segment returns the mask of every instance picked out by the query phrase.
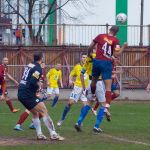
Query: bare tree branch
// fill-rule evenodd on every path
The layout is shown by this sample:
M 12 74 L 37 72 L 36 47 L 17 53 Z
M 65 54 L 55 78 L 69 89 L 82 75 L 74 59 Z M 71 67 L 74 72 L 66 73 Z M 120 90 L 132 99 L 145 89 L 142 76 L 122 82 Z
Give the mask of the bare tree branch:
M 28 23 L 24 17 L 22 17 L 24 16 L 20 14 L 11 4 L 9 0 L 6 0 L 6 1 L 11 8 L 12 8 L 14 12 L 20 16 L 24 21 L 27 25 Z

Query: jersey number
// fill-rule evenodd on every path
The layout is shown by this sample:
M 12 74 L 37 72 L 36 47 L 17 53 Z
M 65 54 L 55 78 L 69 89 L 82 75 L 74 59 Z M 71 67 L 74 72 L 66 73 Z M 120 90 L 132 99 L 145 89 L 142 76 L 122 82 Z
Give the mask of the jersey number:
M 112 56 L 112 50 L 110 45 L 106 42 L 102 47 L 103 52 L 104 50 L 104 55 L 111 56 Z
M 31 68 L 26 67 L 23 74 L 22 79 L 25 80 L 26 80 L 29 74 Z

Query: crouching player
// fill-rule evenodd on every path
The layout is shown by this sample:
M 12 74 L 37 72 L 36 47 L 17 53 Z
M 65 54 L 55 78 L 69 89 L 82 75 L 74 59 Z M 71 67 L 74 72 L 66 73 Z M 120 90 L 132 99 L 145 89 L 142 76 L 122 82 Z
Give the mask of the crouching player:
M 84 63 L 85 63 L 87 56 L 86 54 L 82 54 L 81 62 L 75 65 L 72 71 L 71 71 L 69 79 L 70 85 L 73 85 L 74 82 L 74 85 L 74 87 L 71 93 L 68 101 L 66 106 L 65 107 L 62 115 L 60 121 L 56 124 L 59 126 L 61 126 L 65 119 L 67 115 L 70 110 L 71 106 L 75 103 L 78 102 L 79 98 L 82 102 L 84 107 L 85 103 L 86 105 L 87 100 L 86 96 L 82 94 L 83 88 L 82 90 L 82 85 L 80 77 L 80 73 L 82 69 Z M 87 73 L 84 74 L 85 83 L 85 87 L 89 86 L 88 85 L 88 81 L 89 79 Z M 74 77 L 76 78 L 75 81 L 74 81 Z
M 45 102 L 42 102 L 40 98 L 36 96 L 36 93 L 39 88 L 39 85 L 38 85 L 42 72 L 41 66 L 40 66 L 42 62 L 42 53 L 35 53 L 34 56 L 34 63 L 31 63 L 26 66 L 24 70 L 24 72 L 19 85 L 18 92 L 18 98 L 21 103 L 31 112 L 33 116 L 32 120 L 34 125 L 36 129 L 37 137 L 38 140 L 45 140 L 48 138 L 44 135 L 43 134 L 41 128 L 41 124 L 39 118 L 39 113 L 42 115 L 43 121 L 48 130 L 50 134 L 50 138 L 53 140 L 63 140 L 64 138 L 59 136 L 56 132 L 55 129 L 53 122 L 49 115 L 46 107 L 44 103 Z
M 88 57 L 86 62 L 82 69 L 81 74 L 81 78 L 83 89 L 86 90 L 85 88 L 84 81 L 84 74 L 86 71 L 89 75 L 90 80 L 89 81 L 87 93 L 87 99 L 88 99 L 87 103 L 81 110 L 80 115 L 76 124 L 75 123 L 75 128 L 78 132 L 82 131 L 81 129 L 81 125 L 84 119 L 88 113 L 88 112 L 91 108 L 91 106 L 93 102 L 93 100 L 91 90 L 91 86 L 90 88 L 91 83 L 92 75 L 91 77 L 92 71 L 92 62 L 93 58 Z M 102 132 L 102 131 L 99 127 L 102 122 L 104 114 L 105 106 L 105 88 L 102 80 L 101 77 L 98 80 L 98 81 L 96 85 L 96 97 L 98 101 L 101 105 L 101 106 L 98 113 L 96 120 L 95 127 L 94 125 L 93 131 L 97 133 Z M 93 54 L 94 59 L 95 58 L 95 54 Z M 84 93 L 86 93 L 85 91 Z
M 41 88 L 39 88 L 37 93 L 36 96 L 39 96 L 41 99 L 43 101 L 47 99 L 47 94 L 45 90 L 44 89 L 45 75 L 45 64 L 43 61 L 41 65 L 42 70 L 42 74 L 39 81 L 39 87 Z M 24 131 L 22 127 L 22 125 L 28 117 L 30 114 L 30 112 L 27 108 L 19 117 L 19 118 L 14 128 L 14 130 L 19 131 Z M 29 126 L 30 129 L 35 129 L 34 125 L 32 122 Z M 43 118 L 42 117 L 41 113 L 40 115 L 39 113 L 39 119 Z

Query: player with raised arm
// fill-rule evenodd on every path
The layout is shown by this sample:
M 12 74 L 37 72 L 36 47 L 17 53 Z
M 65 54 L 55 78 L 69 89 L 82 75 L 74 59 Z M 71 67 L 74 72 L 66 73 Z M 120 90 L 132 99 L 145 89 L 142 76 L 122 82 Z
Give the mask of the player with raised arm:
M 53 108 L 56 104 L 58 100 L 59 96 L 59 92 L 58 82 L 59 80 L 61 88 L 63 88 L 62 77 L 61 64 L 57 64 L 55 67 L 49 70 L 46 76 L 47 78 L 47 87 L 48 85 L 47 90 L 47 96 L 50 97 L 53 95 L 51 94 L 55 94 L 55 96 L 52 101 L 52 106 Z
M 18 86 L 18 82 L 8 73 L 8 65 L 7 67 L 8 63 L 8 58 L 6 57 L 4 57 L 2 61 L 2 64 L 0 66 L 0 100 L 4 100 L 3 99 L 7 102 L 6 103 L 8 106 L 11 112 L 15 113 L 19 111 L 21 109 L 18 109 L 14 108 L 12 102 L 8 96 L 7 88 L 6 85 L 7 87 L 6 82 L 6 78 L 7 78 L 14 82 L 16 86 Z
M 60 121 L 56 124 L 59 126 L 61 126 L 65 119 L 67 115 L 70 110 L 72 105 L 77 102 L 78 102 L 79 98 L 82 102 L 84 107 L 84 105 L 86 105 L 87 100 L 86 96 L 82 94 L 83 90 L 81 81 L 80 77 L 80 73 L 82 69 L 84 63 L 85 63 L 87 56 L 86 54 L 82 53 L 82 57 L 80 63 L 76 64 L 70 74 L 69 81 L 70 85 L 74 85 L 73 89 L 71 93 L 68 102 L 67 100 L 67 105 L 65 107 L 62 115 Z M 88 82 L 89 78 L 87 73 L 84 74 L 85 84 L 86 89 L 88 85 Z M 75 82 L 74 80 L 75 77 Z
M 118 38 L 117 39 L 116 35 L 119 30 L 119 27 L 115 25 L 109 29 L 109 33 L 107 34 L 100 34 L 93 40 L 88 49 L 88 55 L 90 56 L 95 45 L 97 45 L 96 57 L 93 62 L 92 76 L 91 89 L 93 99 L 95 99 L 96 95 L 95 94 L 96 88 L 96 84 L 99 77 L 101 74 L 105 85 L 106 93 L 105 91 L 106 102 L 112 101 L 111 100 L 111 93 L 112 75 L 112 66 L 113 56 L 121 55 L 119 54 L 122 53 L 123 49 L 123 46 L 121 49 Z M 100 130 L 98 126 L 94 125 L 95 133 L 97 129 L 98 134 Z
M 25 67 L 24 72 L 21 79 L 18 90 L 18 98 L 21 103 L 32 113 L 32 120 L 34 125 L 36 129 L 37 137 L 38 140 L 45 140 L 48 138 L 44 135 L 43 134 L 41 128 L 41 124 L 39 118 L 39 113 L 42 115 L 43 121 L 48 130 L 50 134 L 50 138 L 53 140 L 63 140 L 64 138 L 59 136 L 56 132 L 55 129 L 53 122 L 48 113 L 47 109 L 45 105 L 41 100 L 36 94 L 38 89 L 39 89 L 39 80 L 41 76 L 42 72 L 41 66 L 40 66 L 42 62 L 42 57 L 43 59 L 42 53 L 35 53 L 34 56 L 34 62 L 29 64 Z

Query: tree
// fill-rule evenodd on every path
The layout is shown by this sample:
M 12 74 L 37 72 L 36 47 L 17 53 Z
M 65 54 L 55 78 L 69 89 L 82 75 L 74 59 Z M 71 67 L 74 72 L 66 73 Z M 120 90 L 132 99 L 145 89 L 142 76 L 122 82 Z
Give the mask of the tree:
M 42 1 L 40 0 L 4 0 L 4 3 L 10 8 L 6 10 L 4 10 L 3 14 L 7 15 L 14 14 L 18 15 L 24 22 L 27 26 L 28 26 L 30 39 L 31 39 L 34 44 L 35 42 L 36 44 L 37 40 L 42 39 L 41 36 L 41 32 L 43 25 L 47 20 L 49 16 L 58 10 L 62 10 L 62 11 L 65 16 L 69 16 L 69 18 L 73 18 L 73 17 L 69 15 L 70 14 L 63 10 L 63 7 L 68 4 L 71 3 L 76 7 L 84 7 L 82 8 L 86 9 L 84 6 L 83 1 L 87 4 L 88 4 L 87 0 L 62 0 L 61 6 L 60 4 L 58 7 L 57 2 L 57 0 L 53 0 L 51 3 L 51 4 L 46 1 L 48 0 L 42 0 L 43 2 L 43 6 L 42 6 L 40 11 L 44 10 L 45 12 L 45 14 L 41 17 L 40 22 L 41 25 L 38 28 L 38 30 L 35 35 L 33 31 L 33 14 L 39 11 L 35 6 L 37 2 Z M 26 2 L 27 6 L 27 15 L 25 16 L 20 9 L 20 12 L 17 6 L 18 6 L 18 4 L 21 9 L 25 7 L 21 4 L 25 4 Z

